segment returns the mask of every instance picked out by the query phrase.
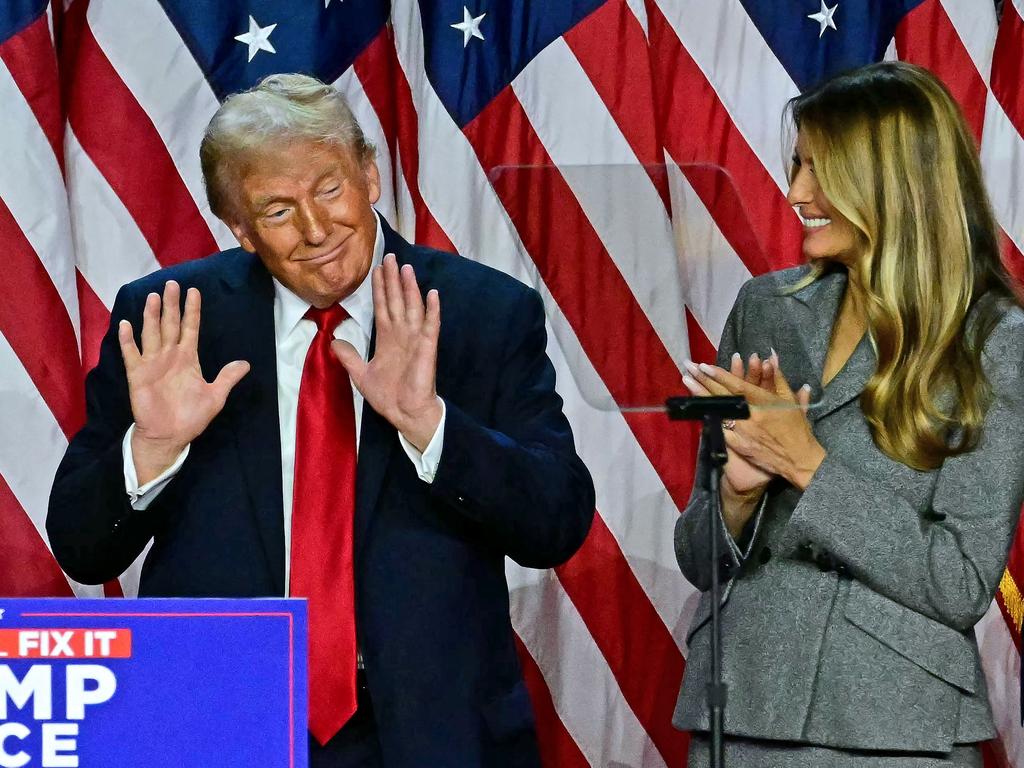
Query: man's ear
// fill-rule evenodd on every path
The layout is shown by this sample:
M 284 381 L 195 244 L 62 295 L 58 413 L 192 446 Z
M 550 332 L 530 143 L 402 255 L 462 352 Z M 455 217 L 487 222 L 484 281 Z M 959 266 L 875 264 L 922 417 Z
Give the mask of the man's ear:
M 379 200 L 381 193 L 380 174 L 375 160 L 371 158 L 364 163 L 364 171 L 366 178 L 369 202 L 373 205 Z
M 226 223 L 238 241 L 240 246 L 246 251 L 253 254 L 256 254 L 256 248 L 248 234 L 247 229 L 242 224 L 226 221 Z

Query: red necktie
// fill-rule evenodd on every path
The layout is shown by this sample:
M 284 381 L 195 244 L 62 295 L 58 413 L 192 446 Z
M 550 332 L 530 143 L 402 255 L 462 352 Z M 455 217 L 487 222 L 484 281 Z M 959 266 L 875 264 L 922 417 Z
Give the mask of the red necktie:
M 348 373 L 330 350 L 334 330 L 349 314 L 337 304 L 325 309 L 310 308 L 305 317 L 314 321 L 318 329 L 306 356 L 299 391 L 296 432 L 290 582 L 290 595 L 308 598 L 309 654 L 309 730 L 322 746 L 348 721 L 357 708 L 356 684 L 357 650 L 355 622 L 353 551 L 353 525 L 355 504 L 356 442 L 353 395 Z

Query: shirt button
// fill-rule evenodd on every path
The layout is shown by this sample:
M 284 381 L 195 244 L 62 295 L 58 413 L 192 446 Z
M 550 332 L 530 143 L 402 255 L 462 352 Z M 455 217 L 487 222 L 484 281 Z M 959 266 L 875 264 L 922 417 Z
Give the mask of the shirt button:
M 457 496 L 457 501 L 460 503 L 464 503 L 465 501 L 464 497 L 462 496 Z

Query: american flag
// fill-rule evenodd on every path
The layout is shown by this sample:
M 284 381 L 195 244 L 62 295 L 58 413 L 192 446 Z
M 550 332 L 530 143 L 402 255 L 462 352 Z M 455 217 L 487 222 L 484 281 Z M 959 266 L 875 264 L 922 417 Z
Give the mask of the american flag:
M 43 524 L 51 480 L 68 441 L 83 421 L 83 373 L 93 366 L 117 287 L 150 271 L 236 244 L 205 202 L 198 159 L 199 140 L 220 99 L 272 72 L 305 71 L 338 85 L 376 146 L 385 187 L 379 209 L 407 238 L 482 260 L 539 288 L 548 310 L 551 357 L 582 456 L 594 474 L 599 511 L 589 538 L 576 558 L 552 572 L 508 567 L 514 623 L 548 766 L 682 766 L 688 741 L 669 722 L 685 660 L 685 630 L 696 600 L 675 565 L 670 530 L 692 482 L 694 433 L 658 419 L 597 409 L 582 394 L 588 388 L 624 400 L 633 370 L 602 350 L 609 329 L 627 330 L 654 371 L 671 379 L 684 356 L 710 360 L 731 302 L 745 278 L 798 262 L 800 229 L 787 204 L 780 115 L 784 101 L 829 73 L 886 57 L 927 65 L 951 87 L 979 140 L 984 168 L 1006 244 L 1008 264 L 1021 273 L 1024 226 L 1024 0 L 1004 0 L 1000 11 L 988 0 L 381 0 L 6 0 L 0 7 L 0 382 L 0 595 L 133 595 L 139 563 L 115 583 L 92 588 L 69 582 L 49 556 Z M 1020 535 L 996 599 L 978 631 L 1000 738 L 986 747 L 987 766 L 1024 766 L 1020 705 L 1020 638 L 1024 542 Z M 568 171 L 585 165 L 635 168 L 660 164 L 719 164 L 730 176 L 750 222 L 698 174 L 684 175 L 688 235 L 715 258 L 684 263 L 673 307 L 643 254 L 673 250 L 674 206 L 660 174 L 620 172 L 616 195 L 593 194 L 593 176 Z M 507 166 L 554 166 L 538 187 L 526 191 Z M 642 243 L 614 231 L 624 206 Z

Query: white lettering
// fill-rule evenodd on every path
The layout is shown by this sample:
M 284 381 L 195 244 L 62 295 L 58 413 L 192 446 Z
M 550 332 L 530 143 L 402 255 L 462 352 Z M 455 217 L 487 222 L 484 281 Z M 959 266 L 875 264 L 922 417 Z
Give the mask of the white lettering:
M 43 723 L 42 728 L 42 768 L 79 768 L 79 757 L 75 754 L 66 754 L 77 750 L 77 739 L 79 728 L 77 723 Z
M 29 762 L 30 757 L 24 750 L 13 754 L 7 751 L 6 742 L 11 737 L 24 741 L 31 733 L 27 727 L 19 723 L 2 723 L 0 727 L 0 768 L 20 768 Z
M 52 718 L 51 666 L 45 665 L 32 665 L 23 680 L 19 681 L 9 666 L 0 664 L 0 720 L 8 720 L 8 698 L 19 709 L 23 709 L 31 698 L 33 702 L 33 718 L 37 720 L 48 720 Z
M 19 656 L 24 657 L 29 657 L 31 650 L 40 648 L 40 635 L 39 631 L 33 630 L 24 630 L 19 633 Z
M 68 665 L 66 672 L 66 688 L 67 692 L 66 705 L 67 720 L 83 720 L 85 716 L 85 706 L 103 703 L 107 701 L 114 695 L 117 685 L 116 677 L 110 669 L 99 665 Z M 95 687 L 86 690 L 86 682 L 96 683 Z
M 109 657 L 111 653 L 111 642 L 117 637 L 117 633 L 115 631 L 107 630 L 98 630 L 93 633 L 100 644 L 100 655 L 104 657 Z
M 55 631 L 51 631 L 51 635 L 53 639 L 54 643 L 48 655 L 54 657 L 59 656 L 74 657 L 74 653 L 71 648 L 70 644 L 74 634 L 74 631 L 59 632 Z

